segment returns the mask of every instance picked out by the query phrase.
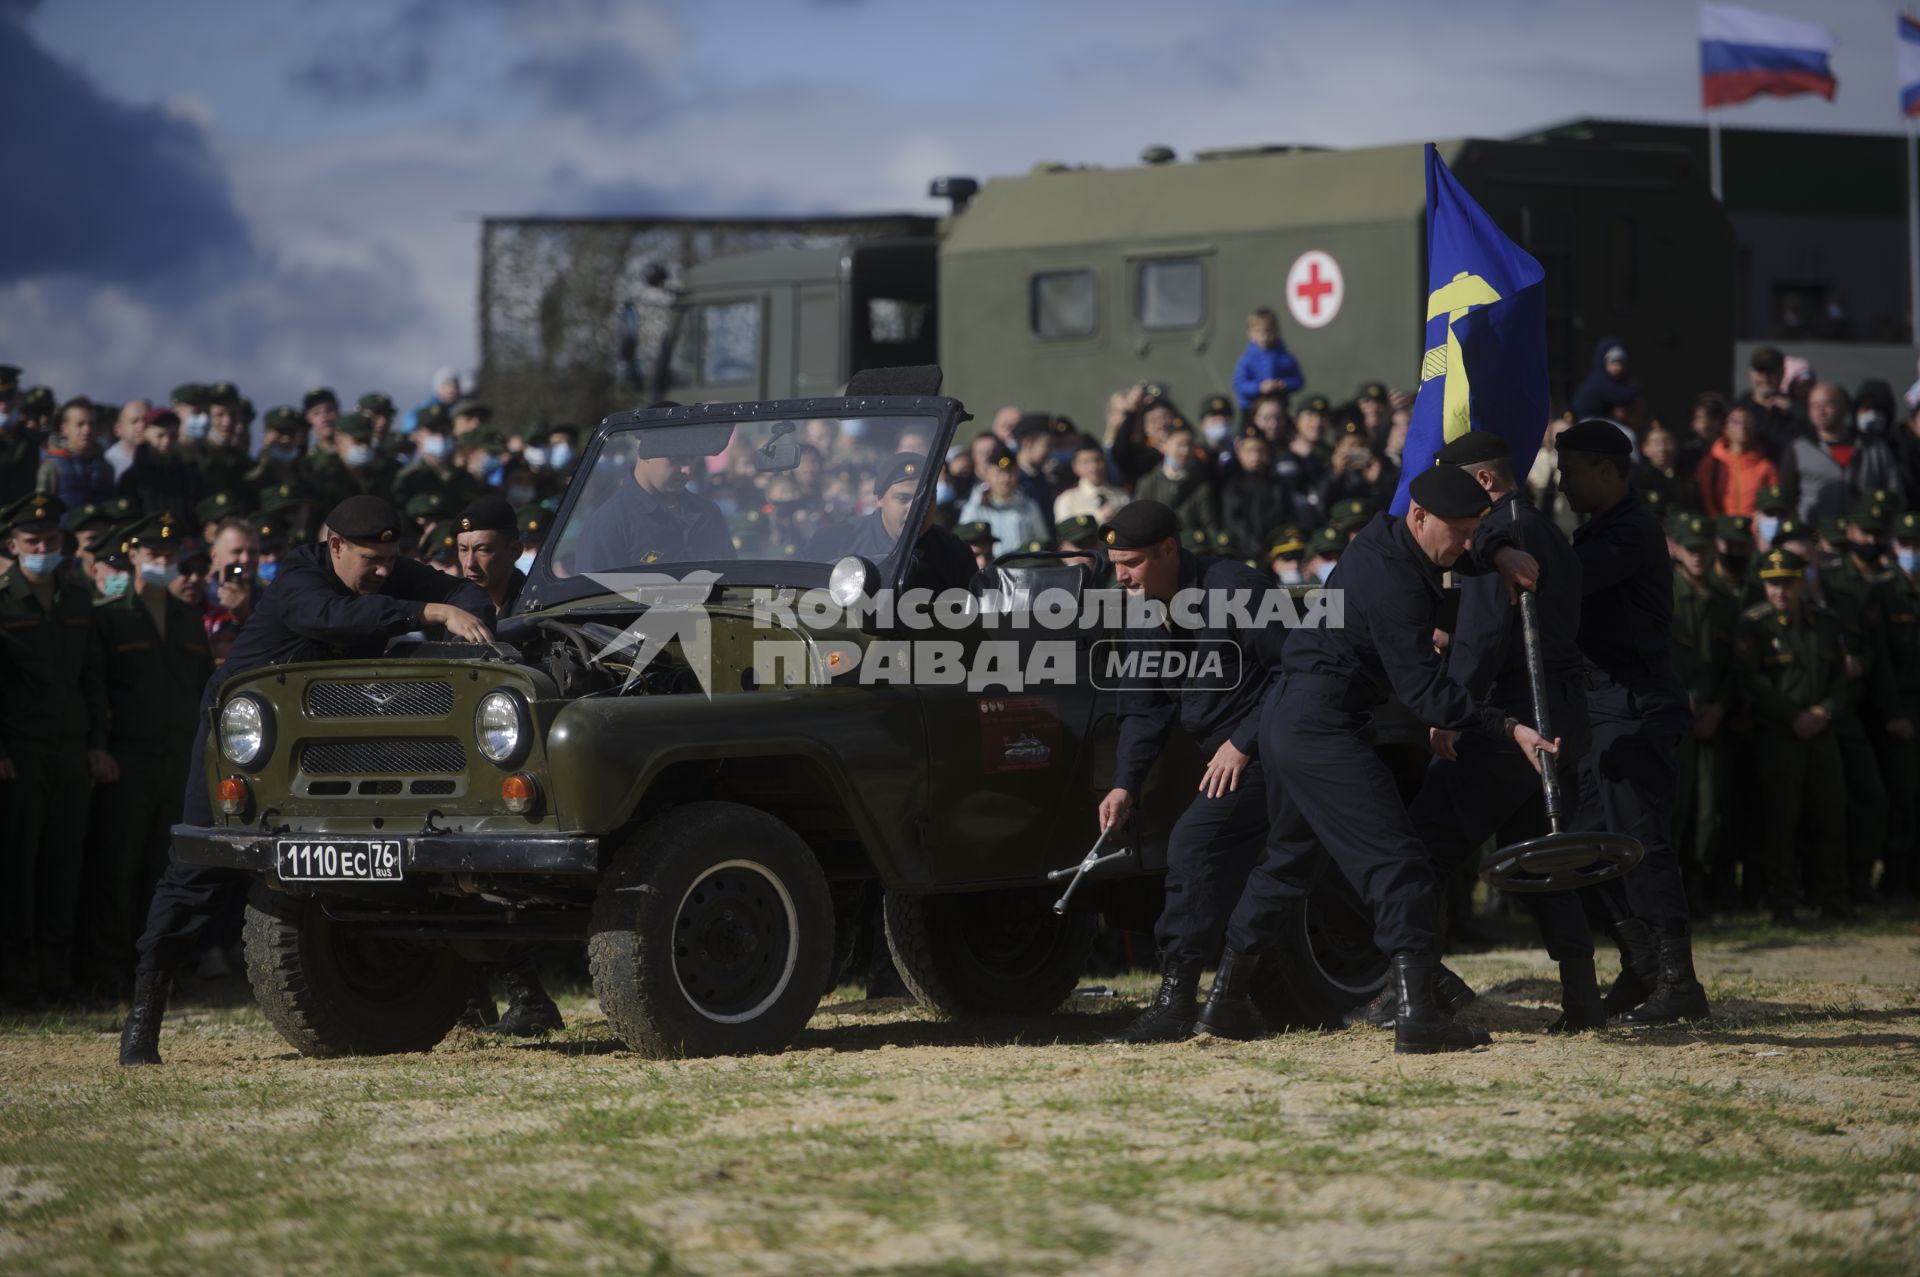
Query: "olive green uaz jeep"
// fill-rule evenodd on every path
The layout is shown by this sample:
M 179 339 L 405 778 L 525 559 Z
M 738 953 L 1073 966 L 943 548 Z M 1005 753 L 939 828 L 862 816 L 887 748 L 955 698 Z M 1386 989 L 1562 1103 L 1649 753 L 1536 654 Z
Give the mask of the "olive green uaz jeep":
M 1157 766 L 1131 825 L 1133 855 L 1090 874 L 1061 915 L 1047 873 L 1075 864 L 1096 838 L 1096 804 L 1111 780 L 1115 699 L 1086 676 L 1099 624 L 1023 632 L 996 626 L 993 603 L 924 632 L 896 616 L 838 616 L 809 603 L 889 598 L 921 564 L 912 536 L 933 504 L 937 465 L 966 414 L 958 402 L 927 393 L 843 397 L 619 412 L 596 431 L 513 615 L 490 645 L 397 643 L 382 660 L 269 666 L 236 676 L 221 692 L 205 759 L 219 824 L 174 829 L 178 858 L 256 874 L 245 930 L 249 973 L 263 1011 L 290 1043 L 311 1056 L 429 1049 L 456 1023 L 474 987 L 474 967 L 531 942 L 584 941 L 598 998 L 620 1038 L 650 1056 L 779 1050 L 799 1035 L 835 975 L 836 951 L 866 883 L 884 886 L 886 935 L 906 984 L 927 1007 L 952 1016 L 1048 1013 L 1071 993 L 1090 955 L 1102 914 L 1128 930 L 1150 930 L 1159 906 L 1167 832 L 1201 770 L 1190 746 L 1173 749 Z M 1375 994 L 1385 979 L 1363 909 L 1332 880 L 1298 914 L 1261 997 L 1277 1023 L 1324 1023 Z M 982 573 L 976 584 L 1081 591 L 1091 575 L 1071 560 L 1044 557 Z M 878 478 L 904 471 L 916 482 L 910 507 L 854 517 Z M 636 479 L 676 475 L 696 493 L 669 528 Z M 1038 645 L 1066 643 L 1071 676 L 1022 682 Z M 948 642 L 946 669 L 899 666 L 902 638 Z

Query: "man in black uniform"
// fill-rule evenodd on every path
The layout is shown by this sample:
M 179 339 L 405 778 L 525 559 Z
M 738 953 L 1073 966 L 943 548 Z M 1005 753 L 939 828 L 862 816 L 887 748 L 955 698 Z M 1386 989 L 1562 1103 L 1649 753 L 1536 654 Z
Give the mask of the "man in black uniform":
M 1557 441 L 1561 493 L 1575 512 L 1591 516 L 1572 536 L 1585 591 L 1578 638 L 1584 662 L 1592 745 L 1582 763 L 1581 824 L 1633 837 L 1645 848 L 1645 860 L 1623 879 L 1598 889 L 1594 896 L 1621 951 L 1622 973 L 1606 996 L 1606 1012 L 1634 1025 L 1660 1024 L 1708 1016 L 1708 1002 L 1692 968 L 1689 912 L 1679 861 L 1670 838 L 1677 744 L 1692 721 L 1687 695 L 1674 670 L 1669 642 L 1673 620 L 1672 567 L 1664 528 L 1629 482 L 1630 443 L 1620 427 L 1607 419 L 1588 419 L 1564 430 Z
M 1209 760 L 1196 796 L 1175 823 L 1169 840 L 1165 904 L 1154 930 L 1164 979 L 1150 1007 L 1113 1040 L 1130 1043 L 1181 1040 L 1194 1034 L 1198 977 L 1219 955 L 1228 918 L 1264 845 L 1267 825 L 1267 778 L 1257 757 L 1261 704 L 1286 635 L 1282 628 L 1248 631 L 1228 617 L 1206 615 L 1206 603 L 1236 590 L 1245 596 L 1248 615 L 1255 615 L 1272 581 L 1239 561 L 1192 553 L 1178 546 L 1179 520 L 1169 506 L 1142 499 L 1121 508 L 1099 532 L 1118 582 L 1132 596 L 1167 604 L 1181 591 L 1203 591 L 1199 628 L 1184 627 L 1176 614 L 1163 624 L 1126 629 L 1125 640 L 1144 649 L 1219 651 L 1230 643 L 1238 653 L 1221 678 L 1162 677 L 1131 680 L 1118 694 L 1119 729 L 1112 788 L 1098 806 L 1102 830 L 1126 823 L 1153 764 L 1177 725 Z
M 1528 761 L 1559 748 L 1522 723 L 1474 700 L 1449 676 L 1432 640 L 1442 599 L 1440 573 L 1460 560 L 1492 503 L 1471 476 L 1456 467 L 1436 466 L 1413 479 L 1405 518 L 1376 515 L 1344 551 L 1327 584 L 1343 592 L 1344 626 L 1294 632 L 1262 711 L 1259 754 L 1267 762 L 1272 826 L 1264 858 L 1254 871 L 1228 925 L 1226 951 L 1200 1026 L 1242 1024 L 1254 1018 L 1249 992 L 1259 954 L 1274 941 L 1283 905 L 1308 894 L 1321 846 L 1372 908 L 1377 948 L 1391 956 L 1397 1053 L 1423 1053 L 1471 1048 L 1489 1041 L 1484 1029 L 1457 1024 L 1435 999 L 1442 897 L 1430 854 L 1401 802 L 1392 772 L 1363 736 L 1371 710 L 1393 697 L 1428 725 L 1513 742 Z M 1524 552 L 1506 545 L 1495 554 L 1508 584 L 1532 584 L 1539 568 Z
M 1436 464 L 1459 467 L 1479 483 L 1494 504 L 1475 536 L 1476 550 L 1507 541 L 1532 556 L 1540 566 L 1536 594 L 1551 727 L 1563 744 L 1557 762 L 1565 794 L 1578 794 L 1577 761 L 1587 745 L 1587 719 L 1578 631 L 1581 606 L 1580 567 L 1566 536 L 1516 489 L 1509 447 L 1498 434 L 1476 429 L 1445 445 L 1436 456 Z M 1464 864 L 1491 835 L 1504 845 L 1549 833 L 1539 774 L 1518 751 L 1480 737 L 1433 728 L 1434 760 L 1408 812 L 1430 851 L 1442 882 Z M 1525 723 L 1535 719 L 1520 613 L 1496 574 L 1464 577 L 1457 622 L 1448 648 L 1448 672 L 1473 698 Z M 1522 895 L 1537 921 L 1549 955 L 1560 965 L 1563 1013 L 1553 1032 L 1604 1028 L 1590 931 L 1576 894 L 1555 893 Z M 1456 1011 L 1470 991 L 1454 987 L 1442 966 L 1442 998 Z
M 808 557 L 823 563 L 854 554 L 877 563 L 892 554 L 900 539 L 927 463 L 918 453 L 898 453 L 879 474 L 874 486 L 879 508 L 856 519 L 822 529 L 807 546 Z M 965 589 L 975 572 L 973 553 L 955 534 L 935 523 L 933 502 L 929 502 L 903 578 L 903 590 L 924 589 L 937 593 L 949 589 Z
M 460 575 L 487 593 L 498 618 L 512 614 L 527 578 L 514 564 L 522 549 L 515 512 L 505 497 L 490 493 L 475 500 L 457 516 L 446 535 L 452 540 Z M 565 1028 L 560 1011 L 547 992 L 531 954 L 520 949 L 507 961 L 488 965 L 487 975 L 507 993 L 507 1011 L 494 1023 L 481 1026 L 479 1032 L 529 1038 Z M 431 563 L 437 555 L 427 555 Z
M 269 665 L 328 659 L 366 659 L 381 654 L 390 638 L 426 627 L 443 627 L 454 638 L 471 642 L 488 641 L 493 609 L 485 593 L 471 583 L 397 556 L 405 528 L 399 512 L 378 497 L 363 494 L 339 503 L 326 518 L 327 539 L 291 551 L 203 694 L 189 765 L 182 822 L 196 827 L 214 824 L 203 758 L 210 716 L 224 682 L 238 673 Z M 169 866 L 156 890 L 138 952 L 133 1003 L 123 1031 L 120 1060 L 123 1065 L 159 1063 L 158 1039 L 172 973 L 191 959 L 223 889 L 247 882 L 239 871 L 174 863 Z
M 581 572 L 626 570 L 657 563 L 734 559 L 736 554 L 724 514 L 712 500 L 688 490 L 696 459 L 689 456 L 637 456 L 630 477 L 595 511 L 576 554 L 576 570 Z M 647 431 L 635 434 L 643 446 L 647 440 Z

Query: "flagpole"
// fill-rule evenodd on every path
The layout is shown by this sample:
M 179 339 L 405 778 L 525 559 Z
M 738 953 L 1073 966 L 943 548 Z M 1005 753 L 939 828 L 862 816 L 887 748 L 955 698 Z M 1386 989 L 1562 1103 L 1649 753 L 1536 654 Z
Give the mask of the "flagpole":
M 1907 163 L 1907 194 L 1910 306 L 1910 342 L 1920 343 L 1920 166 L 1920 133 L 1916 133 L 1916 117 L 1909 116 L 1906 121 L 1908 134 Z
M 1720 131 L 1717 114 L 1709 108 L 1706 112 L 1709 147 L 1710 177 L 1710 187 L 1715 200 L 1723 204 L 1721 144 Z

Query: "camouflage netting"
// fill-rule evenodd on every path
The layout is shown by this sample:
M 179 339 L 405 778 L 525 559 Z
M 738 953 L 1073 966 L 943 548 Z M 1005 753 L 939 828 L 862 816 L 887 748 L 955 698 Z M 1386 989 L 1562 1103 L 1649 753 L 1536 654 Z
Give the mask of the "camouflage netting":
M 507 429 L 567 421 L 590 427 L 609 412 L 646 402 L 653 364 L 668 323 L 673 284 L 683 281 L 687 268 L 718 256 L 759 249 L 828 247 L 858 239 L 924 233 L 928 218 L 895 216 L 699 220 L 654 218 L 604 219 L 487 219 L 482 230 L 480 289 L 481 391 Z M 657 289 L 643 282 L 643 272 L 655 262 L 667 270 L 668 284 Z M 632 361 L 622 358 L 623 335 L 637 334 Z

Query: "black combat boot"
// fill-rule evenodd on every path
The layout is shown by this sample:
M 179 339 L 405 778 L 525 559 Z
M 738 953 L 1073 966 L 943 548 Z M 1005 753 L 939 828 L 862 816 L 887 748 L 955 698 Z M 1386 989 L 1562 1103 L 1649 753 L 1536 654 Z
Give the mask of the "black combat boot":
M 1207 1001 L 1195 1027 L 1198 1033 L 1234 1040 L 1249 1040 L 1266 1034 L 1266 1026 L 1251 1000 L 1251 988 L 1259 960 L 1258 956 L 1237 951 L 1229 947 L 1225 952 L 1215 976 Z
M 561 1030 L 565 1025 L 556 1005 L 548 995 L 531 960 L 523 960 L 501 967 L 497 973 L 498 982 L 507 996 L 509 1006 L 499 1020 L 480 1029 L 482 1033 L 519 1037 L 534 1037 Z
M 1689 933 L 1682 931 L 1673 933 L 1663 932 L 1657 936 L 1658 968 L 1657 979 L 1653 993 L 1638 1007 L 1621 1016 L 1622 1024 L 1648 1026 L 1707 1019 L 1710 1015 L 1709 1002 L 1694 970 Z
M 1548 1026 L 1547 1033 L 1566 1034 L 1606 1028 L 1607 1016 L 1598 986 L 1593 957 L 1560 961 L 1559 967 L 1562 990 L 1562 1014 Z
M 1373 1000 L 1348 1012 L 1341 1020 L 1345 1027 L 1365 1025 L 1383 1028 L 1393 1028 L 1398 1008 L 1398 994 L 1390 977 L 1382 991 Z M 1435 966 L 1434 996 L 1437 1002 L 1448 1014 L 1456 1015 L 1474 1002 L 1478 995 L 1464 979 L 1441 962 Z
M 1395 1053 L 1421 1054 L 1470 1049 L 1490 1042 L 1490 1035 L 1482 1028 L 1459 1024 L 1439 1005 L 1434 992 L 1437 959 L 1401 952 L 1393 955 L 1391 976 L 1397 999 L 1395 1022 Z
M 1159 990 L 1147 1009 L 1117 1034 L 1107 1040 L 1114 1043 L 1133 1044 L 1180 1041 L 1193 1037 L 1197 1013 L 1196 994 L 1203 963 L 1169 958 L 1163 962 L 1163 977 Z
M 136 972 L 130 1010 L 124 1025 L 120 1045 L 119 1062 L 121 1066 L 156 1065 L 161 1064 L 158 1043 L 171 984 L 168 973 L 142 969 Z
M 1620 1016 L 1644 1002 L 1653 992 L 1659 977 L 1659 951 L 1653 932 L 1645 922 L 1636 918 L 1625 918 L 1609 924 L 1607 929 L 1616 942 L 1621 957 L 1621 971 L 1605 996 L 1603 1006 L 1608 1017 Z

